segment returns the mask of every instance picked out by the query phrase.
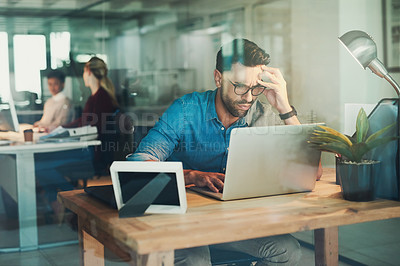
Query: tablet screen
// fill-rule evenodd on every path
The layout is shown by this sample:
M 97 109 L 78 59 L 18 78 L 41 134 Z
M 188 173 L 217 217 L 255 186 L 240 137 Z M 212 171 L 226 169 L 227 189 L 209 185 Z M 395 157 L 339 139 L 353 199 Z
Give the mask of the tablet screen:
M 161 172 L 118 172 L 118 178 L 120 183 L 123 205 L 133 196 Z M 163 173 L 171 177 L 171 179 L 167 185 L 162 191 L 152 204 L 155 205 L 173 205 L 178 206 L 180 205 L 178 192 L 177 179 L 175 173 Z

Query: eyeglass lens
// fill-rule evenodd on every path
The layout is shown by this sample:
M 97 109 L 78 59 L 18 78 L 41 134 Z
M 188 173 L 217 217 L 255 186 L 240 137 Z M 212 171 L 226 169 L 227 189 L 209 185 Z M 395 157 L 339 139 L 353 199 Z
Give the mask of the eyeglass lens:
M 238 95 L 242 95 L 246 94 L 250 89 L 253 96 L 257 96 L 259 95 L 264 91 L 265 87 L 261 86 L 253 87 L 251 88 L 245 85 L 238 84 L 234 84 L 232 83 L 235 87 L 235 93 Z

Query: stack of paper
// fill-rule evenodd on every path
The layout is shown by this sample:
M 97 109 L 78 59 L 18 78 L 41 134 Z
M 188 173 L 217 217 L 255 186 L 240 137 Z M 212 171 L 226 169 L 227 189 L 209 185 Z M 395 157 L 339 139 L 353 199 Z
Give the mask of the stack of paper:
M 39 141 L 48 142 L 61 142 L 80 141 L 84 141 L 97 139 L 98 135 L 97 132 L 97 128 L 93 126 L 86 126 L 75 128 L 65 128 L 61 126 L 59 126 L 50 133 L 46 135 L 39 138 Z

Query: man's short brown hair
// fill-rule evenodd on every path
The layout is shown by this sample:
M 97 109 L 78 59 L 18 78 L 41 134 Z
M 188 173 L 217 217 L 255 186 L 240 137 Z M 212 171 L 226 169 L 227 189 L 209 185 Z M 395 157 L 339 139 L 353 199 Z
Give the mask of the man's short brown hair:
M 220 49 L 217 54 L 216 61 L 216 68 L 221 74 L 224 71 L 230 70 L 233 64 L 238 63 L 238 62 L 248 67 L 253 67 L 259 65 L 265 65 L 269 64 L 270 60 L 270 55 L 261 48 L 254 43 L 246 39 L 235 39 L 229 43 L 223 45 Z

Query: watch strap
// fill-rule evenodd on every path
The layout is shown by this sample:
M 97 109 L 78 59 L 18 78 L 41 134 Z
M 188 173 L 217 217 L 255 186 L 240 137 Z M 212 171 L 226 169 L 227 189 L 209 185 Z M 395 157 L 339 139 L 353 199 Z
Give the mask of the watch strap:
M 279 114 L 279 115 L 281 119 L 281 120 L 285 120 L 292 117 L 297 115 L 297 112 L 295 108 L 293 108 L 295 107 L 291 105 L 292 110 L 290 112 L 283 114 Z

